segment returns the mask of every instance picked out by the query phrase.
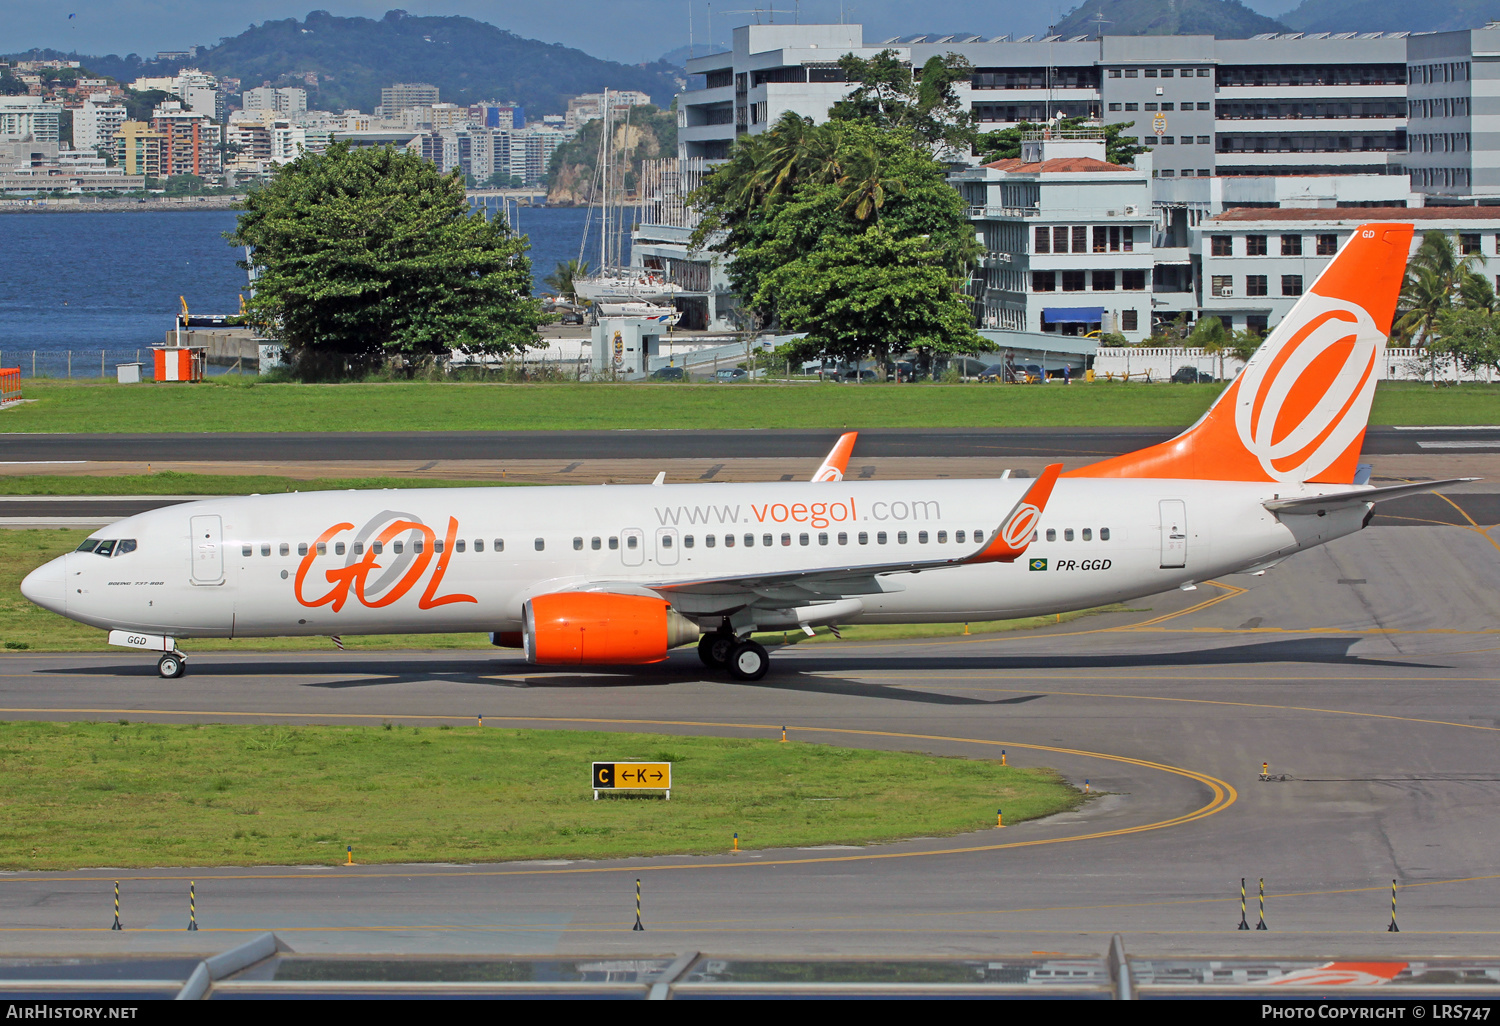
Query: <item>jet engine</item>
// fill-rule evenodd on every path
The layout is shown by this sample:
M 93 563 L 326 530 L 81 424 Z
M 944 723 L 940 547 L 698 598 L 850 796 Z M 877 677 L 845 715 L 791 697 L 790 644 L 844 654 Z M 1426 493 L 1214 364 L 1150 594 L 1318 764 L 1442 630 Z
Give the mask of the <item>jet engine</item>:
M 538 596 L 525 603 L 523 613 L 523 645 L 527 661 L 536 664 L 645 664 L 664 660 L 669 649 L 696 641 L 701 633 L 696 623 L 672 609 L 668 602 L 655 597 L 589 592 L 564 592 Z

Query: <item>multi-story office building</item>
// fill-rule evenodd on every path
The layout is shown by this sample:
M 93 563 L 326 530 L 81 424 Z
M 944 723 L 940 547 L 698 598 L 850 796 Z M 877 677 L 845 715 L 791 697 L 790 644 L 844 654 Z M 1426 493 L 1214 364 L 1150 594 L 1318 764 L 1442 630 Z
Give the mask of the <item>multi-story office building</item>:
M 510 103 L 483 102 L 469 107 L 473 122 L 485 128 L 498 129 L 519 129 L 525 127 L 525 115 L 523 106 Z
M 740 26 L 733 31 L 733 50 L 688 60 L 688 74 L 705 76 L 705 86 L 679 95 L 679 157 L 727 158 L 730 145 L 740 134 L 759 134 L 788 110 L 819 122 L 826 121 L 828 109 L 849 92 L 837 60 L 848 52 L 869 59 L 883 48 L 863 45 L 861 25 L 783 25 Z
M 217 174 L 221 169 L 220 151 L 221 127 L 209 116 L 187 108 L 180 101 L 166 101 L 153 110 L 152 128 L 163 135 L 161 162 L 161 174 L 165 177 L 184 174 L 203 176 Z
M 96 93 L 89 96 L 73 114 L 73 144 L 76 149 L 92 151 L 100 147 L 113 147 L 115 134 L 127 118 L 127 109 L 108 93 Z
M 156 131 L 147 122 L 127 121 L 120 126 L 115 135 L 115 154 L 117 167 L 128 177 L 161 177 L 162 149 L 165 138 L 164 134 Z
M 1282 208 L 1278 209 L 1235 208 L 1205 221 L 1199 229 L 1202 290 L 1200 316 L 1216 316 L 1228 326 L 1264 331 L 1280 321 L 1359 225 L 1373 221 L 1404 221 L 1416 224 L 1415 248 L 1428 230 L 1452 233 L 1462 253 L 1482 255 L 1488 262 L 1482 273 L 1493 275 L 1500 269 L 1500 210 L 1478 206 L 1410 207 L 1339 209 Z M 1500 275 L 1491 279 L 1500 287 Z
M 1454 201 L 1500 196 L 1500 22 L 1479 29 L 1412 36 L 1408 42 L 1409 166 L 1414 187 L 1430 195 Z
M 27 141 L 39 143 L 58 143 L 60 139 L 60 118 L 62 106 L 33 96 L 0 96 L 0 141 Z
M 1151 208 L 1151 157 L 1144 154 L 1133 168 L 1106 162 L 1102 129 L 1039 134 L 1022 142 L 1022 156 L 955 173 L 949 180 L 962 195 L 985 251 L 970 288 L 980 327 L 1081 336 L 1094 331 L 1119 332 L 1134 342 L 1150 335 L 1152 326 L 1153 216 Z
M 408 107 L 401 111 L 399 116 L 404 127 L 416 130 L 437 130 L 453 128 L 467 127 L 474 121 L 469 108 L 449 103 L 435 103 L 428 105 L 417 105 Z
M 291 162 L 309 148 L 306 129 L 288 118 L 276 116 L 273 111 L 238 111 L 231 119 L 226 138 L 238 151 L 233 162 L 234 170 L 253 173 Z
M 860 26 L 775 26 L 737 28 L 733 51 L 690 60 L 690 73 L 706 75 L 705 87 L 680 96 L 679 152 L 685 156 L 722 157 L 738 133 L 758 131 L 787 109 L 821 120 L 848 88 L 836 63 L 843 52 L 867 56 L 888 48 L 917 68 L 931 57 L 955 52 L 975 67 L 959 96 L 985 129 L 1008 127 L 1020 121 L 1042 122 L 1059 115 L 1134 122 L 1134 133 L 1156 151 L 1154 169 L 1160 178 L 1248 174 L 1406 173 L 1406 34 L 1290 34 L 1224 41 L 1210 36 L 1119 36 L 1008 40 L 965 36 L 911 36 L 866 43 Z
M 384 116 L 388 118 L 397 115 L 409 107 L 420 106 L 429 106 L 439 102 L 439 89 L 434 85 L 423 83 L 396 83 L 381 90 L 381 106 Z

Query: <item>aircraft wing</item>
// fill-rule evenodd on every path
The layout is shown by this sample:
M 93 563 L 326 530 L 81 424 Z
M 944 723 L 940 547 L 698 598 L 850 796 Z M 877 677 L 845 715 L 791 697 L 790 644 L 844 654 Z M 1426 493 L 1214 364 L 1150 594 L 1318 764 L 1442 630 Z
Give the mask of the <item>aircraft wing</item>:
M 810 480 L 814 482 L 835 482 L 843 480 L 858 432 L 848 432 L 841 435 L 823 462 Z
M 1361 489 L 1314 496 L 1305 496 L 1264 501 L 1263 506 L 1274 513 L 1317 515 L 1333 511 L 1352 508 L 1364 504 L 1424 492 L 1451 485 L 1479 480 L 1473 477 L 1431 481 Z
M 707 594 L 762 593 L 770 589 L 795 588 L 827 594 L 869 594 L 884 590 L 874 580 L 877 576 L 901 573 L 914 573 L 976 563 L 1013 562 L 1021 556 L 1035 535 L 1035 529 L 1062 468 L 1061 463 L 1048 466 L 979 548 L 967 554 L 944 559 L 895 561 L 861 564 L 846 564 L 777 573 L 759 573 L 647 584 L 651 590 L 663 594 Z

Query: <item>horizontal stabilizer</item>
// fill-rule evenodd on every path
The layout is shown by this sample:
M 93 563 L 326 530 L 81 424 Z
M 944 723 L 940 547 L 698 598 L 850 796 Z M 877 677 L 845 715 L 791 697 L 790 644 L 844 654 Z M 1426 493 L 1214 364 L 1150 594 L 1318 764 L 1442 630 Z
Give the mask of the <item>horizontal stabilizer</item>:
M 1274 513 L 1305 514 L 1317 514 L 1350 508 L 1367 503 L 1430 491 L 1446 486 L 1475 481 L 1479 478 L 1457 478 L 1363 489 L 1329 494 L 1269 500 L 1263 503 L 1265 508 Z

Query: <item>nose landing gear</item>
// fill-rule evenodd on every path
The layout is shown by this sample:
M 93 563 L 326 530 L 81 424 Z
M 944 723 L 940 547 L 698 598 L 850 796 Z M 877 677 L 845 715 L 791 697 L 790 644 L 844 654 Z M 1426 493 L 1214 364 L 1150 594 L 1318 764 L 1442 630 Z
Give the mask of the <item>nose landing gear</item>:
M 174 652 L 163 655 L 158 662 L 158 672 L 161 677 L 167 679 L 174 679 L 181 678 L 186 672 L 185 658 L 181 653 Z

